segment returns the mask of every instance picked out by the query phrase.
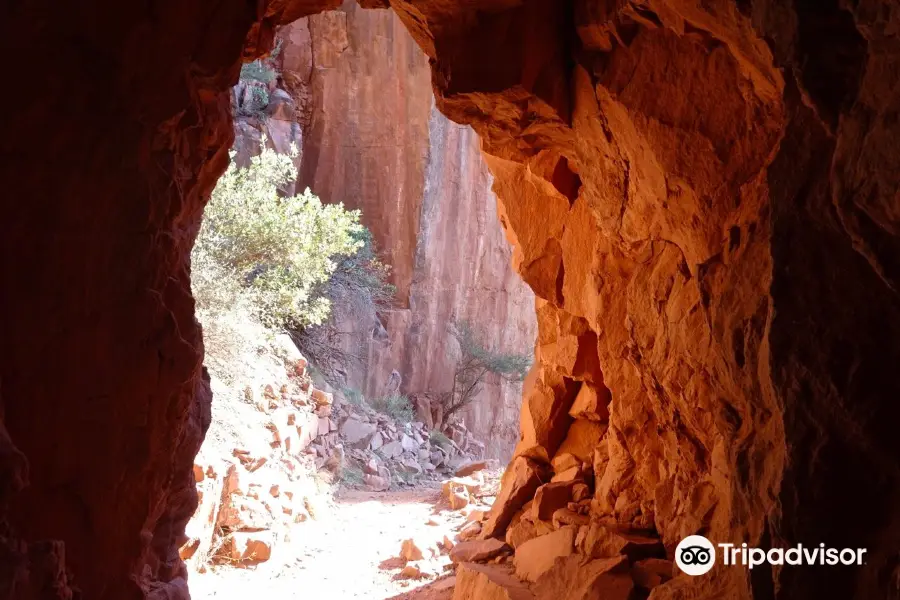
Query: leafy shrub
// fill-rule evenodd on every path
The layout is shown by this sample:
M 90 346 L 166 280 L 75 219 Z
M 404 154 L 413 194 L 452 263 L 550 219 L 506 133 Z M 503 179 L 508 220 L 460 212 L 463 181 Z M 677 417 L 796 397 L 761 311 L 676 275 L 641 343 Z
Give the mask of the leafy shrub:
M 412 405 L 406 396 L 400 395 L 391 395 L 369 401 L 371 407 L 380 412 L 389 416 L 396 421 L 400 423 L 408 423 L 413 421 L 415 414 Z
M 395 287 L 387 282 L 391 268 L 379 259 L 372 234 L 364 228 L 351 234 L 360 245 L 356 253 L 339 257 L 334 271 L 329 279 L 316 290 L 317 295 L 328 299 L 333 306 L 340 306 L 344 320 L 360 323 L 393 305 Z M 354 362 L 360 365 L 366 358 L 365 351 L 369 336 L 367 331 L 355 332 L 341 331 L 332 319 L 318 325 L 309 325 L 294 331 L 294 339 L 301 352 L 321 368 L 326 379 L 333 385 L 341 385 L 345 367 Z
M 340 477 L 342 483 L 352 486 L 358 486 L 364 484 L 364 472 L 358 467 L 352 464 L 344 467 L 341 472 Z
M 268 89 L 263 86 L 255 84 L 249 84 L 250 96 L 249 100 L 245 101 L 238 109 L 238 113 L 247 116 L 252 116 L 263 117 L 265 110 L 269 103 L 270 99 Z
M 429 434 L 429 438 L 432 443 L 441 447 L 447 450 L 449 450 L 452 446 L 450 438 L 448 437 L 442 432 L 434 428 Z
M 355 388 L 349 388 L 349 387 L 342 390 L 345 397 L 349 403 L 355 406 L 360 406 L 364 404 L 364 399 L 363 395 L 361 391 Z
M 276 70 L 269 65 L 267 61 L 260 59 L 242 65 L 240 76 L 241 81 L 256 81 L 267 84 L 275 80 L 276 76 Z
M 443 423 L 448 422 L 449 418 L 473 401 L 481 390 L 487 374 L 494 374 L 505 380 L 513 382 L 522 382 L 531 364 L 531 358 L 528 354 L 506 353 L 493 350 L 477 335 L 473 326 L 468 321 L 453 321 L 451 325 L 451 333 L 458 343 L 460 355 L 456 364 L 452 389 L 438 396 L 443 406 Z
M 207 289 L 214 279 L 226 289 L 238 289 L 250 304 L 260 322 L 271 328 L 298 328 L 323 323 L 329 314 L 332 300 L 322 291 L 337 268 L 340 257 L 354 255 L 363 245 L 359 238 L 364 229 L 359 222 L 359 211 L 346 211 L 342 204 L 324 205 L 307 189 L 303 194 L 292 197 L 282 197 L 277 190 L 297 178 L 292 159 L 296 154 L 284 155 L 267 148 L 263 139 L 261 155 L 252 158 L 249 167 L 239 169 L 233 161 L 212 194 L 194 250 L 194 261 L 210 269 L 208 273 L 200 273 L 199 278 L 204 279 L 200 302 L 218 303 L 227 311 L 227 297 Z

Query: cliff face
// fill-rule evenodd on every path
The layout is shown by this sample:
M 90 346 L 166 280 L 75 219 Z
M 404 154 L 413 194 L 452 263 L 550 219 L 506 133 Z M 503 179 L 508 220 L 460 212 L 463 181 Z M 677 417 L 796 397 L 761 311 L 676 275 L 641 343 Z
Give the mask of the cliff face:
M 511 268 L 511 250 L 498 221 L 496 199 L 491 191 L 492 180 L 481 154 L 479 141 L 470 128 L 454 124 L 434 108 L 427 58 L 391 10 L 364 10 L 350 0 L 339 10 L 303 18 L 280 31 L 283 79 L 294 97 L 303 139 L 298 188 L 308 187 L 326 202 L 339 202 L 362 210 L 363 220 L 373 233 L 385 261 L 392 266 L 392 282 L 398 287 L 397 308 L 383 315 L 383 324 L 373 315 L 355 313 L 336 306 L 338 329 L 356 334 L 347 338 L 347 351 L 363 356 L 361 363 L 348 365 L 347 386 L 361 389 L 367 397 L 382 396 L 393 370 L 402 376 L 401 392 L 411 395 L 448 391 L 453 383 L 455 341 L 448 327 L 453 319 L 469 320 L 486 342 L 504 350 L 530 354 L 535 340 L 534 295 Z M 521 385 L 489 377 L 482 391 L 462 416 L 467 426 L 485 444 L 487 456 L 509 458 L 517 440 Z M 385 335 L 372 337 L 371 330 L 384 328 Z
M 608 518 L 654 526 L 668 545 L 690 531 L 718 541 L 867 547 L 867 563 L 859 567 L 714 570 L 708 577 L 679 577 L 653 591 L 653 598 L 896 598 L 900 531 L 900 454 L 893 429 L 900 418 L 900 343 L 898 161 L 900 54 L 896 41 L 900 12 L 892 1 L 650 0 L 506 1 L 391 0 L 392 7 L 429 58 L 438 110 L 480 134 L 516 265 L 539 299 L 539 365 L 525 391 L 519 461 L 546 462 L 587 415 L 606 425 L 604 439 L 588 443 L 596 479 L 594 511 Z M 6 215 L 0 224 L 2 427 L 0 431 L 0 544 L 7 558 L 0 585 L 17 598 L 69 598 L 72 580 L 91 598 L 186 598 L 183 570 L 175 553 L 196 502 L 190 467 L 209 415 L 201 368 L 202 347 L 189 290 L 189 252 L 205 200 L 226 163 L 231 137 L 228 95 L 241 61 L 271 47 L 276 26 L 336 5 L 331 1 L 295 0 L 210 5 L 196 0 L 126 5 L 94 0 L 70 7 L 25 0 L 3 14 L 0 35 L 9 57 L 29 48 L 30 83 L 27 107 L 11 94 L 2 100 L 7 146 L 1 169 Z

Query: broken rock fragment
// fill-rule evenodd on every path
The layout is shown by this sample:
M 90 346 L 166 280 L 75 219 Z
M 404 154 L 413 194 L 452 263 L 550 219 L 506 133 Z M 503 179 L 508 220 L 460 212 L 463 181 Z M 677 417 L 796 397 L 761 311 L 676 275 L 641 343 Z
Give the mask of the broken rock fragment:
M 521 508 L 524 503 L 531 499 L 537 489 L 543 481 L 548 479 L 546 469 L 534 460 L 520 456 L 515 458 L 505 472 L 501 481 L 501 489 L 484 524 L 482 534 L 483 538 L 502 536 L 513 515 Z
M 569 556 L 573 553 L 576 530 L 573 526 L 567 526 L 552 533 L 529 540 L 516 548 L 514 563 L 517 576 L 527 581 L 534 582 L 552 567 L 557 558 Z
M 458 568 L 456 576 L 456 585 L 454 589 L 453 600 L 537 600 L 534 595 L 525 584 L 516 578 L 509 567 L 498 565 L 482 565 L 475 563 L 463 563 Z
M 538 598 L 550 600 L 631 600 L 634 585 L 628 570 L 628 559 L 623 556 L 595 561 L 578 554 L 556 559 L 552 566 L 535 583 L 533 590 Z
M 483 540 L 472 540 L 460 542 L 454 546 L 450 553 L 451 560 L 456 563 L 467 562 L 480 562 L 489 560 L 501 554 L 510 550 L 510 548 L 503 541 L 492 538 Z

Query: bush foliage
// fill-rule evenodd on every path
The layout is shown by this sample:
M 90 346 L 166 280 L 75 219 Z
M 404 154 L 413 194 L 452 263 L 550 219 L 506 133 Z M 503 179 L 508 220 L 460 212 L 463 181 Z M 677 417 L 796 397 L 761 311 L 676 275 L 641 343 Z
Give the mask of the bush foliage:
M 455 368 L 452 389 L 439 396 L 443 409 L 443 423 L 448 422 L 449 418 L 473 401 L 481 390 L 486 377 L 490 374 L 498 375 L 502 380 L 521 383 L 531 365 L 531 358 L 528 354 L 505 353 L 494 350 L 481 340 L 470 323 L 466 321 L 455 321 L 450 325 L 451 333 L 458 343 L 460 354 Z
M 262 154 L 252 158 L 249 166 L 240 169 L 233 161 L 220 180 L 206 209 L 204 220 L 193 254 L 195 280 L 203 283 L 196 289 L 200 304 L 218 304 L 225 311 L 235 291 L 240 291 L 261 323 L 269 327 L 298 329 L 323 323 L 329 315 L 332 300 L 327 293 L 327 285 L 344 258 L 354 256 L 364 245 L 365 228 L 359 223 L 359 211 L 347 211 L 342 204 L 326 205 L 308 191 L 292 197 L 285 197 L 278 192 L 297 177 L 291 155 L 279 154 L 267 148 L 263 139 Z
M 414 410 L 408 398 L 403 395 L 392 395 L 370 400 L 371 407 L 380 412 L 389 416 L 397 422 L 402 423 L 408 423 L 413 421 L 415 416 Z

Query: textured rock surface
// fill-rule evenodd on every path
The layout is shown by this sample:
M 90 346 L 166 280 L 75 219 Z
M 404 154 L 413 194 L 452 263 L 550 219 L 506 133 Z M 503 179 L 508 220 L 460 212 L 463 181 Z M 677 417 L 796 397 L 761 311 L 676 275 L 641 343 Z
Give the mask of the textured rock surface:
M 302 19 L 281 31 L 284 79 L 299 107 L 299 121 L 304 130 L 298 188 L 309 187 L 324 200 L 359 208 L 392 270 L 392 279 L 398 290 L 398 309 L 385 315 L 386 339 L 373 339 L 372 328 L 382 328 L 371 316 L 338 309 L 339 329 L 358 333 L 346 338 L 349 351 L 357 355 L 362 345 L 364 358 L 360 365 L 348 365 L 347 384 L 372 397 L 384 395 L 392 370 L 402 375 L 402 394 L 444 392 L 452 388 L 454 340 L 447 326 L 453 318 L 470 320 L 489 343 L 508 351 L 530 353 L 535 339 L 534 295 L 510 266 L 511 249 L 500 228 L 491 177 L 480 152 L 479 140 L 472 130 L 452 123 L 434 108 L 428 60 L 392 11 L 365 10 L 349 0 L 338 10 Z M 463 416 L 470 431 L 486 444 L 486 456 L 509 459 L 517 438 L 521 386 L 489 377 L 482 391 Z
M 594 455 L 596 511 L 616 520 L 650 521 L 668 545 L 697 530 L 718 541 L 868 547 L 866 565 L 836 569 L 720 570 L 705 578 L 677 578 L 653 589 L 653 598 L 897 598 L 900 474 L 897 443 L 900 347 L 898 163 L 898 9 L 894 1 L 776 3 L 769 0 L 684 0 L 537 2 L 394 0 L 392 5 L 430 60 L 437 105 L 449 118 L 473 126 L 482 138 L 517 267 L 539 298 L 541 390 L 551 400 L 541 430 L 525 441 L 531 460 L 549 460 L 564 438 L 567 416 L 582 381 L 611 392 L 606 450 Z M 0 225 L 0 279 L 4 284 L 0 314 L 3 421 L 10 438 L 0 459 L 5 510 L 4 544 L 17 558 L 2 576 L 13 597 L 67 597 L 67 570 L 87 598 L 184 597 L 177 543 L 196 500 L 190 469 L 209 406 L 201 376 L 201 344 L 189 294 L 187 258 L 205 196 L 224 167 L 232 134 L 226 107 L 241 55 L 249 57 L 271 45 L 275 25 L 334 5 L 329 0 L 275 0 L 257 3 L 54 4 L 25 0 L 0 18 L 0 37 L 6 57 L 28 52 L 29 94 L 3 96 L 5 217 Z

